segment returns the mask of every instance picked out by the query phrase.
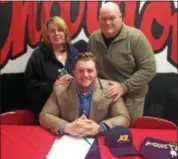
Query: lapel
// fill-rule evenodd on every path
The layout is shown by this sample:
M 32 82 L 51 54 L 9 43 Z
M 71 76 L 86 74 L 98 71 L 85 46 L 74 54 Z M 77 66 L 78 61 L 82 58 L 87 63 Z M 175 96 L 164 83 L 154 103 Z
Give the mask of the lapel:
M 95 84 L 94 91 L 92 95 L 91 103 L 90 108 L 90 119 L 94 119 L 98 116 L 96 114 L 100 108 L 101 109 L 102 109 L 101 100 L 100 100 L 104 94 L 103 91 L 103 89 L 100 79 L 96 79 Z
M 73 119 L 77 119 L 79 116 L 79 96 L 78 98 L 76 83 L 74 79 L 73 78 L 69 86 L 68 87 L 67 96 L 67 100 L 69 100 L 69 104 L 71 105 L 68 107 L 72 109 L 68 110 L 70 113 L 69 113 L 71 118 Z

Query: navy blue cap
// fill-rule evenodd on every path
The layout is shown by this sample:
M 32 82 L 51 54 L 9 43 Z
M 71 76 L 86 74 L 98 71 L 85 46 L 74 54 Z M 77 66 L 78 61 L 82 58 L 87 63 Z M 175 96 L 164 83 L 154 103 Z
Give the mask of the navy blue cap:
M 114 156 L 131 155 L 138 155 L 138 153 L 134 146 L 133 147 L 132 140 L 132 135 L 129 129 L 125 127 L 119 126 L 118 126 L 105 133 L 105 143 L 111 152 Z

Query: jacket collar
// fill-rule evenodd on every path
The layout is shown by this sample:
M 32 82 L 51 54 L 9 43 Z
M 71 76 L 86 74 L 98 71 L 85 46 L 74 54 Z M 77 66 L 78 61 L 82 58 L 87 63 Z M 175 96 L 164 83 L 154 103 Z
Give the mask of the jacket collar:
M 45 43 L 41 41 L 39 44 L 39 47 L 40 49 L 43 53 L 44 54 L 49 57 L 53 59 L 56 59 L 53 51 L 52 48 L 48 47 L 44 44 Z M 72 49 L 72 46 L 68 45 L 70 46 L 67 46 L 67 54 L 69 54 L 69 58 L 70 56 L 69 52 L 70 53 Z

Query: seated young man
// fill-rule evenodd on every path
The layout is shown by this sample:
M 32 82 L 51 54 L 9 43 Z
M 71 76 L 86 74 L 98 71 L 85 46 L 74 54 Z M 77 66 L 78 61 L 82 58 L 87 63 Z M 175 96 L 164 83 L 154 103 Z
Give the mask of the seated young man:
M 83 137 L 86 136 L 93 136 L 97 135 L 101 131 L 107 131 L 112 128 L 116 126 L 120 126 L 129 127 L 130 119 L 128 111 L 124 103 L 122 98 L 118 99 L 117 101 L 113 102 L 112 98 L 106 98 L 105 91 L 108 86 L 108 81 L 97 78 L 98 70 L 98 64 L 96 58 L 93 54 L 89 52 L 85 52 L 78 55 L 74 62 L 74 71 L 73 69 L 74 78 L 69 82 L 63 85 L 58 85 L 54 86 L 52 94 L 51 94 L 40 113 L 39 118 L 39 122 L 41 126 L 50 131 L 59 134 L 67 133 L 73 136 Z

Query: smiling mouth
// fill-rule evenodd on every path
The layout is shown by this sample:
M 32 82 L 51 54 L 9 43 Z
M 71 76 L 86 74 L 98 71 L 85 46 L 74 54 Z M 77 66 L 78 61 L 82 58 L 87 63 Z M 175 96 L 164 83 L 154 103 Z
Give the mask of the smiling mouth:
M 63 38 L 54 38 L 57 40 L 61 40 Z
M 81 81 L 86 82 L 91 81 L 88 79 L 85 79 Z

